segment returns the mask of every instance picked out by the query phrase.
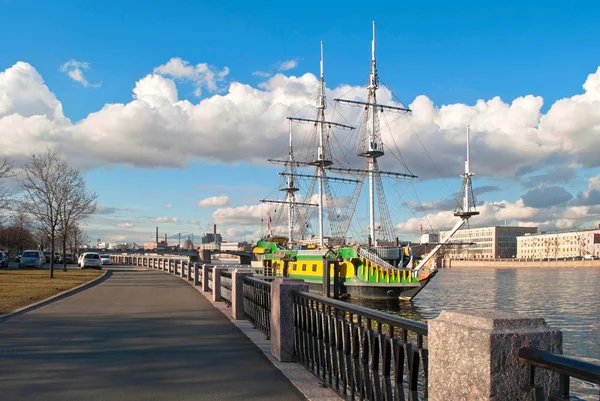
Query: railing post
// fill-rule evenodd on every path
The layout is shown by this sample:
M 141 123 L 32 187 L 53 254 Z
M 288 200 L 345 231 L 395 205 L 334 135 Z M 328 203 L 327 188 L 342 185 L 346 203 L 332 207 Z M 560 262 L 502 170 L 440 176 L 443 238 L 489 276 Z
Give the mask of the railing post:
M 199 285 L 199 270 L 200 264 L 198 263 L 193 263 L 194 275 L 194 284 L 195 286 Z
M 210 292 L 209 283 L 209 272 L 212 268 L 213 266 L 209 264 L 203 264 L 202 271 L 202 291 L 206 292 Z
M 284 278 L 276 278 L 271 284 L 270 340 L 271 346 L 271 354 L 279 361 L 283 362 L 294 361 L 294 309 L 292 291 L 299 291 L 308 292 L 308 285 L 303 280 Z
M 246 270 L 240 270 L 236 268 L 232 273 L 231 304 L 231 308 L 232 318 L 235 320 L 245 320 L 244 305 L 244 300 L 243 281 L 244 277 L 251 276 L 254 274 L 250 271 Z
M 221 287 L 220 282 L 221 276 L 221 272 L 227 270 L 227 268 L 225 267 L 220 266 L 217 266 L 213 267 L 213 275 L 212 279 L 213 285 L 212 298 L 213 302 L 219 302 L 222 300 L 221 297 Z
M 429 321 L 428 328 L 429 366 L 428 392 L 430 401 L 453 400 L 512 401 L 531 400 L 533 390 L 529 386 L 528 366 L 519 362 L 518 351 L 524 347 L 531 347 L 545 351 L 562 354 L 562 334 L 560 330 L 552 329 L 547 326 L 543 318 L 529 318 L 513 313 L 494 311 L 442 311 L 439 317 Z M 554 374 L 542 376 L 540 371 L 537 381 L 547 395 L 551 388 L 554 392 L 558 387 L 558 375 Z
M 183 278 L 184 276 L 184 265 L 182 260 L 179 260 L 180 270 L 180 277 Z

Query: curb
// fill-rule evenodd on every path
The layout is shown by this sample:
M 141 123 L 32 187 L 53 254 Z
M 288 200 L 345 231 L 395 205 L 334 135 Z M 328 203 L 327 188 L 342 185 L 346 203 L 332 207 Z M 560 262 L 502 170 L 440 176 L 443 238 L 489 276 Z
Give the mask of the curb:
M 76 294 L 94 286 L 108 279 L 112 274 L 111 270 L 106 270 L 102 275 L 92 280 L 73 288 L 64 291 L 48 298 L 27 306 L 21 308 L 15 311 L 3 314 L 0 314 L 0 323 L 5 321 L 11 318 L 45 306 L 52 303 Z

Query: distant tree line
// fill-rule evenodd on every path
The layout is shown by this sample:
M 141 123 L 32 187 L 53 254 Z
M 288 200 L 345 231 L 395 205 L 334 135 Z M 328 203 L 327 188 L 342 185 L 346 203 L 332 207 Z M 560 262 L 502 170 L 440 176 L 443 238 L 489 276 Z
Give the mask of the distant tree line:
M 50 149 L 44 153 L 32 154 L 26 163 L 17 169 L 9 158 L 5 157 L 0 158 L 0 211 L 2 215 L 2 223 L 0 227 L 0 243 L 4 249 L 12 249 L 19 251 L 30 248 L 37 248 L 50 251 L 53 256 L 60 247 L 63 255 L 63 269 L 66 270 L 65 253 L 73 253 L 83 244 L 89 240 L 80 226 L 81 222 L 97 210 L 97 194 L 88 190 L 81 170 L 70 165 L 67 160 Z M 20 190 L 14 197 L 6 184 L 10 178 L 17 178 Z M 50 277 L 54 276 L 54 258 L 50 257 Z

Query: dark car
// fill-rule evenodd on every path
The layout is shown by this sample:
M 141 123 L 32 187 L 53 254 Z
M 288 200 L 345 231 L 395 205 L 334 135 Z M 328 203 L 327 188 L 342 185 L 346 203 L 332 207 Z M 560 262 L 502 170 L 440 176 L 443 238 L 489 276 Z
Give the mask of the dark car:
M 65 255 L 65 259 L 67 264 L 74 264 L 76 263 L 73 254 L 68 253 L 66 254 Z
M 22 252 L 18 252 L 15 257 L 15 261 L 18 262 L 20 262 L 22 254 Z
M 0 251 L 0 267 L 8 267 L 8 262 L 9 256 L 8 252 L 6 252 Z
M 46 263 L 50 263 L 51 254 L 52 254 L 51 252 L 47 251 L 43 253 L 46 259 Z M 59 263 L 60 261 L 60 257 L 58 253 L 56 252 L 55 251 L 54 257 L 54 261 L 55 263 Z

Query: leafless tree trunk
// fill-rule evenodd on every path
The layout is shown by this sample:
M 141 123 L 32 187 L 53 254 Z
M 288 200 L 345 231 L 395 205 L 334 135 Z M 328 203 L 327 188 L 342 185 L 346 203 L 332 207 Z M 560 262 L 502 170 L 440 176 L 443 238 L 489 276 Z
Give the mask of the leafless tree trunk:
M 50 278 L 54 278 L 54 264 L 55 242 L 60 222 L 60 214 L 63 207 L 64 198 L 62 194 L 65 179 L 69 174 L 69 167 L 66 161 L 58 156 L 54 151 L 48 150 L 43 154 L 33 154 L 23 168 L 23 176 L 21 180 L 21 187 L 24 194 L 18 204 L 40 224 L 40 228 L 49 238 L 51 243 Z
M 86 218 L 97 210 L 97 203 L 96 205 L 97 194 L 88 190 L 86 186 L 85 180 L 80 170 L 75 168 L 69 167 L 67 173 L 61 183 L 60 189 L 61 205 L 59 212 L 59 235 L 62 241 L 63 263 L 63 270 L 67 272 L 66 253 L 66 245 L 69 232 L 75 224 Z

